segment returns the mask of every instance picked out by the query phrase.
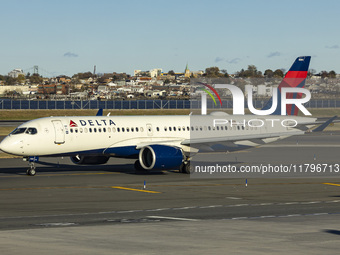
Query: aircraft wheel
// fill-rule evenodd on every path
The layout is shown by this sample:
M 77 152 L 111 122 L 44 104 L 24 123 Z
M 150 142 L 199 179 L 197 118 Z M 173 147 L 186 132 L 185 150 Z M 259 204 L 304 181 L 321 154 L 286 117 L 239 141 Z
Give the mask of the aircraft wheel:
M 179 172 L 182 173 L 186 172 L 185 171 L 184 168 L 185 170 L 185 164 L 183 161 L 179 168 Z
M 183 173 L 188 174 L 192 173 L 191 172 L 190 162 L 189 161 L 185 164 L 184 164 L 183 168 L 182 172 L 183 170 Z
M 31 176 L 35 176 L 36 174 L 36 172 L 34 168 L 30 168 L 26 171 L 27 175 Z

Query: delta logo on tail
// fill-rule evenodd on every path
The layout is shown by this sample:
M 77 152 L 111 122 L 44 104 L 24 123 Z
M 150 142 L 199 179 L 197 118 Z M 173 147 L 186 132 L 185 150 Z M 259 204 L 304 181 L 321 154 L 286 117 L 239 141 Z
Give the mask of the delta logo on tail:
M 309 65 L 311 57 L 309 56 L 305 56 L 303 57 L 298 57 L 295 61 L 291 67 L 278 87 L 278 106 L 272 115 L 281 115 L 281 90 L 283 87 L 287 87 L 304 88 L 308 72 Z M 297 116 L 299 109 L 295 105 L 287 104 L 287 115 L 293 115 Z M 287 93 L 286 98 L 289 99 L 301 99 L 303 94 L 299 93 Z M 272 97 L 262 109 L 263 110 L 267 110 L 271 108 L 272 102 Z

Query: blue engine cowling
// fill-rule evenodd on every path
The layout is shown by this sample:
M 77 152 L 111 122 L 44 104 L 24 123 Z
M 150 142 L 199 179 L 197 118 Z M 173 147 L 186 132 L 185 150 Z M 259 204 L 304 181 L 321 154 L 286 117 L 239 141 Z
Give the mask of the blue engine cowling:
M 143 147 L 140 151 L 139 156 L 139 161 L 141 165 L 144 169 L 148 170 L 155 169 L 153 170 L 168 169 L 172 169 L 180 166 L 183 160 L 183 155 L 182 151 L 178 148 L 169 146 L 161 145 L 151 145 Z

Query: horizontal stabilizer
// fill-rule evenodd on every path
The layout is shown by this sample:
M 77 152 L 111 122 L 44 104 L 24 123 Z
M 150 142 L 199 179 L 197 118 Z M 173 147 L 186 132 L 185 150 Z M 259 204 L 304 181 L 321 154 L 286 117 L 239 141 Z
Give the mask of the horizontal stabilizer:
M 312 132 L 320 132 L 322 131 L 334 121 L 337 117 L 338 116 L 335 116 L 331 118 L 324 123 L 312 130 Z

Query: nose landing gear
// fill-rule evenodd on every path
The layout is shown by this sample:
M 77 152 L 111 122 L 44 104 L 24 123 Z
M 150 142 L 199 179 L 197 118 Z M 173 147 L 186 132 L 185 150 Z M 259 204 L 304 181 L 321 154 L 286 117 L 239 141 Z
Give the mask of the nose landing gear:
M 39 161 L 39 157 L 35 157 L 34 156 L 30 157 L 24 157 L 23 159 L 24 161 L 28 161 L 29 163 L 29 167 L 26 171 L 26 173 L 28 176 L 32 176 L 36 175 L 36 171 L 35 168 L 36 170 L 35 162 L 38 162 Z
M 36 174 L 36 170 L 35 170 L 36 168 L 34 164 L 34 162 L 30 162 L 30 165 L 26 172 L 26 174 L 30 176 L 34 176 Z

